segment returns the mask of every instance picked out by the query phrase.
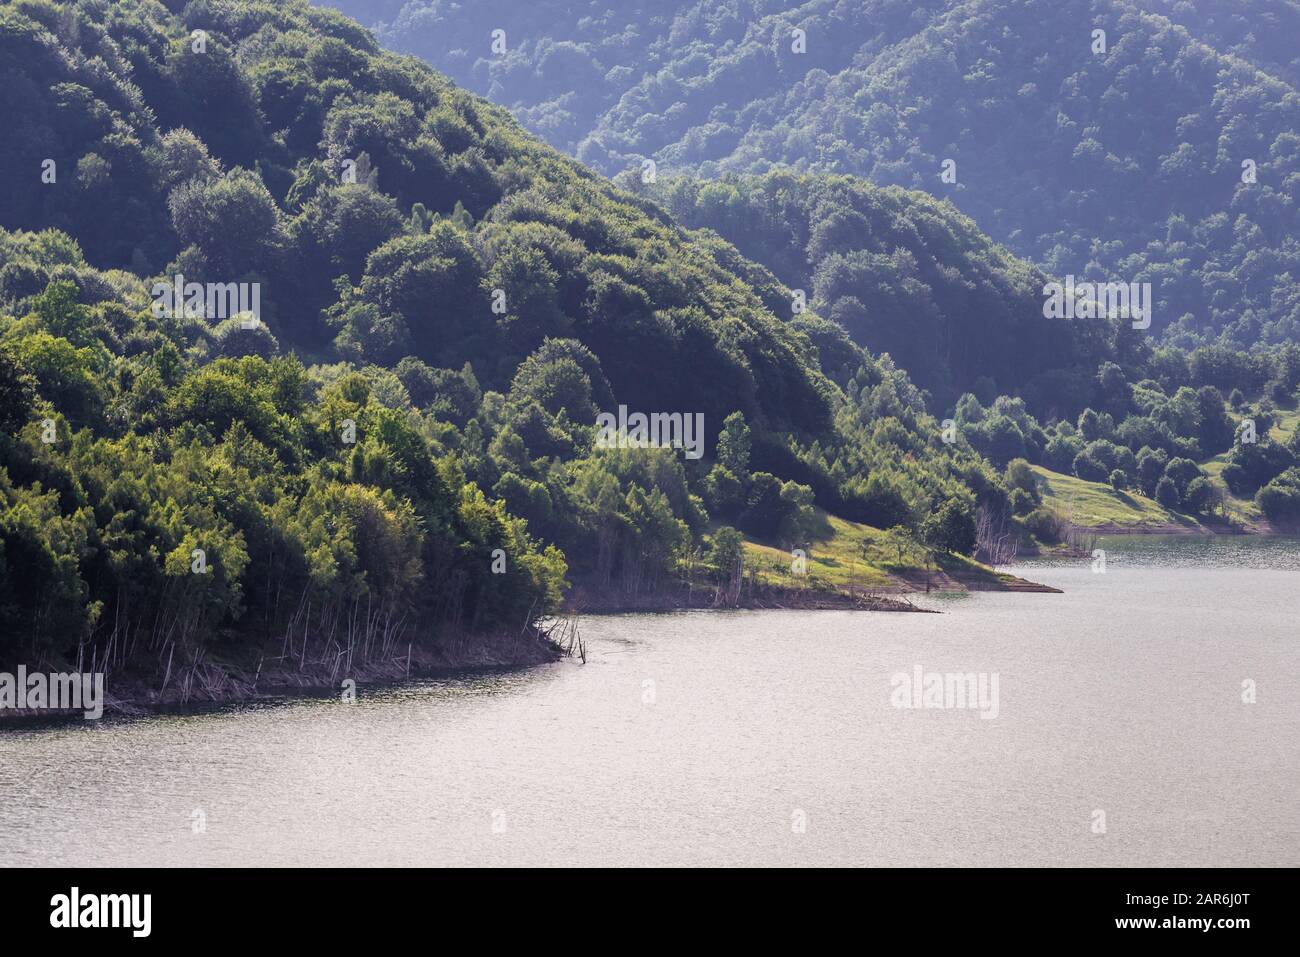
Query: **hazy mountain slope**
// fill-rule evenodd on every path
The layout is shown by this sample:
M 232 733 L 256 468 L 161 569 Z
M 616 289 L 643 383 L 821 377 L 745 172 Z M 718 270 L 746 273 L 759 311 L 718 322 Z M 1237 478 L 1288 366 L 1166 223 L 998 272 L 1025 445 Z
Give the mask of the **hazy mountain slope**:
M 620 177 L 630 188 L 646 192 L 684 224 L 716 230 L 748 256 L 769 266 L 790 287 L 804 289 L 811 309 L 840 323 L 854 339 L 893 357 L 946 408 L 964 392 L 1021 394 L 1036 412 L 1074 417 L 1091 398 L 1095 371 L 1103 361 L 1116 360 L 1127 366 L 1138 358 L 1137 332 L 1099 319 L 1050 320 L 1043 317 L 1042 292 L 1047 276 L 992 242 L 950 204 L 918 192 L 876 187 L 853 177 L 775 171 L 764 176 L 724 176 L 721 180 L 663 179 L 649 186 L 632 176 Z
M 849 173 L 950 198 L 993 238 L 1053 273 L 1152 283 L 1157 301 L 1153 327 L 1186 344 L 1221 335 L 1233 344 L 1286 341 L 1300 335 L 1300 227 L 1296 192 L 1300 180 L 1300 98 L 1291 84 L 1286 42 L 1294 6 L 1269 0 L 1229 5 L 1177 5 L 1167 18 L 1125 0 L 970 0 L 960 3 L 680 3 L 659 15 L 636 16 L 640 5 L 543 3 L 454 5 L 413 0 L 378 31 L 382 42 L 449 68 L 458 80 L 505 103 L 543 136 L 611 175 L 655 158 L 661 173 L 762 172 L 777 165 Z M 492 54 L 490 30 L 506 29 L 506 53 Z M 791 30 L 805 30 L 807 53 L 793 53 Z M 1106 51 L 1094 54 L 1092 30 L 1107 31 Z M 946 160 L 955 163 L 955 183 L 939 178 Z M 1256 182 L 1243 183 L 1244 162 L 1253 162 Z
M 1149 12 L 1157 13 L 1186 28 L 1192 36 L 1221 52 L 1235 56 L 1295 86 L 1300 86 L 1300 51 L 1297 47 L 1297 38 L 1300 34 L 1300 4 L 1293 0 L 1251 0 L 1250 4 L 1236 0 L 1138 0 L 1138 5 Z

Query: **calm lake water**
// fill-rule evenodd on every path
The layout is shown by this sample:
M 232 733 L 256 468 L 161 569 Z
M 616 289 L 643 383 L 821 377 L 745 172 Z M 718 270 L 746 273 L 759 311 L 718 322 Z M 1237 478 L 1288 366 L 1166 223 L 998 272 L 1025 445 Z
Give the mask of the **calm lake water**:
M 523 672 L 367 691 L 351 706 L 322 698 L 196 715 L 0 731 L 0 864 L 55 865 L 559 865 L 743 864 L 764 865 L 1300 865 L 1300 544 L 1296 540 L 1202 539 L 1106 539 L 1106 572 L 1093 573 L 1091 560 L 1022 564 L 1020 574 L 1064 588 L 1062 595 L 982 594 L 924 599 L 942 615 L 824 612 L 687 613 L 586 619 L 589 663 L 567 661 Z M 997 674 L 997 718 L 969 709 L 909 709 L 891 705 L 894 674 L 912 675 L 918 664 L 924 672 Z M 1242 702 L 1245 680 L 1255 682 L 1256 703 Z

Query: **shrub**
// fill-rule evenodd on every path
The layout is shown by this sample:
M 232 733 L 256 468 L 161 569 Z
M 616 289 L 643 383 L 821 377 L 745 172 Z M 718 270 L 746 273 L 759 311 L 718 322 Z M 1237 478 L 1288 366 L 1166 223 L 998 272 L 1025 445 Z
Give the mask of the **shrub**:
M 1060 515 L 1048 508 L 1039 506 L 1022 520 L 1025 528 L 1040 542 L 1046 544 L 1055 544 L 1060 542 L 1064 539 L 1066 531 L 1066 524 Z
M 1022 488 L 1014 488 L 1010 491 L 1009 500 L 1013 513 L 1018 516 L 1026 515 L 1033 511 L 1037 504 L 1033 497 Z
M 1155 491 L 1155 498 L 1156 502 L 1167 509 L 1176 510 L 1181 507 L 1181 498 L 1176 483 L 1166 475 L 1158 481 Z
M 976 529 L 975 522 L 968 507 L 958 500 L 950 498 L 938 510 L 927 517 L 922 526 L 922 539 L 928 545 L 938 550 L 961 555 L 967 555 L 974 549 L 976 541 Z
M 1300 522 L 1300 467 L 1293 467 L 1276 477 L 1257 493 L 1256 502 L 1269 520 L 1279 525 L 1293 526 Z
M 1207 514 L 1211 507 L 1215 498 L 1213 486 L 1207 478 L 1202 476 L 1194 479 L 1188 484 L 1186 491 L 1182 497 L 1183 509 L 1190 514 L 1199 515 Z
M 1098 461 L 1090 455 L 1088 451 L 1083 451 L 1076 456 L 1072 464 L 1072 471 L 1079 478 L 1091 481 L 1102 482 L 1107 480 L 1108 472 L 1104 464 Z

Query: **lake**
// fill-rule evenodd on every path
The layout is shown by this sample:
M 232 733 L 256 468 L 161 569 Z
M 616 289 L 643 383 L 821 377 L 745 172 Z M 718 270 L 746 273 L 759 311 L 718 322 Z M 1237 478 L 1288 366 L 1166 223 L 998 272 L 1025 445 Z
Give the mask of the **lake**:
M 1189 537 L 1104 539 L 1105 572 L 1094 572 L 1092 559 L 1022 563 L 1016 573 L 1062 588 L 1064 595 L 990 593 L 916 598 L 939 615 L 856 612 L 693 612 L 584 619 L 589 661 L 568 660 L 530 670 L 361 690 L 355 703 L 318 699 L 259 704 L 212 713 L 0 730 L 0 865 L 1300 865 L 1300 540 Z M 948 675 L 975 675 L 986 696 L 935 698 L 946 707 L 905 707 L 904 696 Z

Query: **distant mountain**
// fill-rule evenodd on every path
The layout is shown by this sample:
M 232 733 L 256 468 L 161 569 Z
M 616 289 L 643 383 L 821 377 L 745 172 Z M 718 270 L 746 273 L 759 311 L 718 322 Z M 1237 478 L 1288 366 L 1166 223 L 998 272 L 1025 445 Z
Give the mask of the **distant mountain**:
M 784 164 L 804 171 L 848 173 L 949 198 L 994 239 L 1054 274 L 1152 284 L 1156 301 L 1152 329 L 1185 346 L 1216 339 L 1240 346 L 1300 338 L 1300 96 L 1295 85 L 1297 4 L 1283 0 L 1166 3 L 1155 0 L 885 0 L 788 2 L 688 0 L 674 4 L 490 0 L 471 4 L 416 0 L 400 5 L 340 0 L 339 5 L 375 24 L 382 44 L 424 58 L 466 86 L 510 107 L 531 130 L 611 176 L 654 159 L 659 175 L 762 172 Z M 503 30 L 504 52 L 493 52 L 493 30 Z
M 983 395 L 1018 394 L 1040 415 L 1073 418 L 1093 399 L 1096 369 L 1107 360 L 1129 367 L 1140 365 L 1149 351 L 1144 335 L 1127 325 L 1083 318 L 1060 322 L 1044 319 L 1042 290 L 1049 277 L 993 242 L 947 201 L 893 187 L 876 187 L 855 177 L 775 171 L 762 176 L 725 174 L 718 180 L 667 177 L 650 186 L 631 173 L 618 178 L 626 187 L 652 197 L 684 225 L 710 228 L 735 244 L 747 256 L 769 267 L 788 287 L 804 289 L 810 309 L 839 323 L 854 340 L 888 353 L 945 408 L 968 390 Z
M 1300 86 L 1300 51 L 1295 40 L 1300 34 L 1300 3 L 1291 0 L 1137 0 L 1137 5 L 1149 12 L 1159 14 L 1186 28 L 1193 37 L 1223 53 L 1236 57 L 1284 80 L 1294 87 Z

